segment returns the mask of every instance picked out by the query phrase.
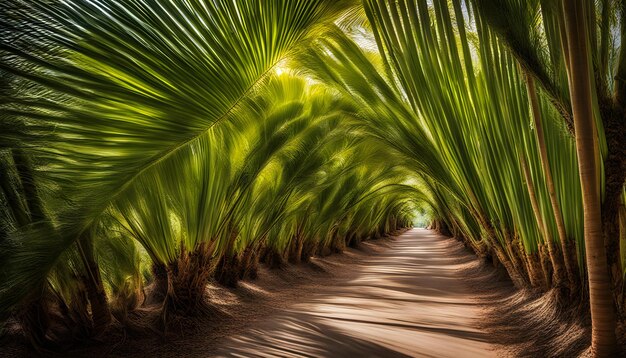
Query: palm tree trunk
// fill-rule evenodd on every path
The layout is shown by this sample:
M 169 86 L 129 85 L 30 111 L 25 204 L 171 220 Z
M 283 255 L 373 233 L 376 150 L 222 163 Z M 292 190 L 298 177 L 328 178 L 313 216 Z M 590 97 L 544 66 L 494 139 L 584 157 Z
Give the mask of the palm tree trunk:
M 537 259 L 538 255 L 538 252 L 532 253 L 526 252 L 520 240 L 519 240 L 518 249 L 523 256 L 524 262 L 528 276 L 528 279 L 531 287 L 543 287 L 543 282 L 542 277 L 537 274 L 537 268 L 539 260 Z
M 240 279 L 256 279 L 258 276 L 258 263 L 259 259 L 258 254 L 257 245 L 253 244 L 244 249 L 241 262 L 243 269 L 241 273 Z
M 219 261 L 216 269 L 214 273 L 215 279 L 224 286 L 233 288 L 237 287 L 240 276 L 241 263 L 237 254 L 234 249 L 234 245 L 238 235 L 238 231 L 233 225 L 229 225 L 230 228 L 230 232 L 226 248 L 222 254 L 222 256 Z
M 168 293 L 165 301 L 166 309 L 165 317 L 167 317 L 167 310 L 177 311 L 180 313 L 191 313 L 205 308 L 205 288 L 212 271 L 213 252 L 217 241 L 205 241 L 200 244 L 192 251 L 182 250 L 176 261 L 168 265 Z
M 572 258 L 567 246 L 567 236 L 560 206 L 558 200 L 550 166 L 545 138 L 543 130 L 538 98 L 534 83 L 534 78 L 526 72 L 526 79 L 528 95 L 531 106 L 538 146 L 539 151 L 549 196 L 558 233 L 567 277 L 570 285 L 570 289 L 574 289 L 577 286 L 578 278 L 575 258 Z M 554 266 L 558 276 L 562 275 L 559 271 L 563 268 L 560 267 L 561 261 L 558 266 Z
M 520 154 L 520 161 L 524 177 L 531 202 L 531 204 L 536 220 L 539 229 L 546 245 L 549 259 L 554 270 L 554 275 L 556 279 L 558 285 L 563 277 L 563 269 L 554 249 L 552 238 L 542 216 L 532 181 L 532 178 L 529 172 L 528 166 L 523 154 Z M 552 281 L 549 272 L 549 268 L 546 268 L 543 260 L 541 260 L 542 266 L 544 270 L 547 284 L 550 285 Z
M 578 162 L 583 198 L 584 216 L 584 231 L 592 324 L 592 350 L 595 357 L 611 357 L 616 351 L 616 338 L 615 331 L 616 325 L 612 295 L 602 228 L 600 195 L 598 179 L 596 150 L 597 146 L 596 133 L 593 113 L 588 42 L 583 0 L 562 0 L 569 51 L 569 75 Z

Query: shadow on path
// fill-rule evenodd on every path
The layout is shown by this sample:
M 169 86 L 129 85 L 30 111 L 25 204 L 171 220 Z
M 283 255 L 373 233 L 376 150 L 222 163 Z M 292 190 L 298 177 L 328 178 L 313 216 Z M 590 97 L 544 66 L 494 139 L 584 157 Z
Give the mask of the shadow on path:
M 283 311 L 261 320 L 240 334 L 224 341 L 216 353 L 220 356 L 253 357 L 297 356 L 302 357 L 401 357 L 409 356 L 428 357 L 480 357 L 497 356 L 488 335 L 476 328 L 481 309 L 467 282 L 461 274 L 463 266 L 476 258 L 458 242 L 423 229 L 413 229 L 399 236 L 388 249 L 354 267 L 355 272 L 353 279 L 340 286 L 334 285 L 321 288 L 317 293 Z

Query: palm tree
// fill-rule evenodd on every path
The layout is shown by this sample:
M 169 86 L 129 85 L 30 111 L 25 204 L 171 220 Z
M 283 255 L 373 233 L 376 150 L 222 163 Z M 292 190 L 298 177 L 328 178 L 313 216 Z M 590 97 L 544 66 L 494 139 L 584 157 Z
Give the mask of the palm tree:
M 542 124 L 539 100 L 535 86 L 533 77 L 527 74 L 525 77 L 527 86 L 528 96 L 531 107 L 531 111 L 533 119 L 539 152 L 541 157 L 541 161 L 549 196 L 561 246 L 561 252 L 564 263 L 570 290 L 575 290 L 577 286 L 577 263 L 572 256 L 569 247 L 565 225 L 563 219 L 562 212 L 556 192 L 556 189 L 548 155 L 548 151 Z M 556 273 L 557 277 L 563 276 Z
M 619 74 L 624 68 L 624 47 L 614 48 L 610 40 L 615 19 L 621 21 L 621 37 L 624 33 L 623 7 L 618 9 L 617 16 L 612 15 L 616 9 L 610 1 L 602 1 L 597 6 L 592 2 L 571 4 L 564 2 L 562 7 L 556 2 L 528 2 L 523 4 L 511 1 L 500 1 L 496 2 L 476 1 L 480 14 L 507 44 L 520 63 L 541 85 L 546 94 L 560 111 L 571 132 L 576 138 L 580 169 L 584 160 L 590 160 L 585 165 L 586 171 L 593 164 L 593 171 L 584 179 L 592 182 L 582 184 L 597 195 L 599 190 L 601 197 L 585 197 L 585 245 L 594 245 L 591 258 L 595 267 L 591 268 L 590 256 L 587 256 L 591 287 L 591 270 L 595 271 L 593 281 L 601 284 L 597 289 L 606 290 L 599 276 L 606 275 L 620 317 L 624 308 L 623 285 L 623 270 L 620 263 L 624 253 L 620 251 L 618 241 L 619 235 L 618 212 L 626 178 L 622 140 L 626 132 L 623 122 L 624 112 L 621 102 L 623 86 Z M 596 293 L 595 302 L 605 306 L 606 320 L 596 320 L 607 342 L 611 342 L 612 308 Z M 584 134 L 589 142 L 580 142 L 576 124 L 578 120 L 586 122 L 586 128 L 593 131 Z M 540 14 L 544 27 L 544 32 L 537 26 L 528 26 L 536 14 Z M 546 38 L 548 59 L 539 51 L 544 47 L 538 42 Z M 603 354 L 603 344 L 594 339 L 599 354 Z M 516 26 L 503 22 L 504 18 L 517 19 Z M 576 120 L 574 111 L 581 111 L 582 104 L 587 107 Z M 601 225 L 601 239 L 596 232 L 598 221 Z M 606 254 L 608 262 L 594 260 Z M 575 35 L 585 43 L 571 42 Z M 586 157 L 581 156 L 581 150 L 589 150 Z M 575 86 L 580 97 L 575 98 Z M 576 34 L 571 34 L 576 23 Z M 598 22 L 595 14 L 601 12 Z M 568 88 L 571 99 L 571 106 L 568 99 Z M 600 246 L 603 241 L 607 250 Z M 574 64 L 584 67 L 573 68 Z M 522 6 L 531 11 L 523 11 Z
M 614 355 L 616 350 L 615 317 L 611 292 L 611 284 L 607 267 L 606 254 L 602 232 L 600 188 L 598 181 L 599 176 L 597 163 L 598 157 L 597 128 L 594 120 L 592 90 L 591 69 L 589 58 L 587 27 L 583 3 L 579 1 L 570 2 L 564 1 L 563 6 L 567 40 L 569 64 L 568 68 L 579 170 L 583 194 L 585 240 L 592 324 L 592 349 L 595 357 L 609 357 Z
M 5 54 L 0 69 L 15 76 L 28 91 L 3 97 L 3 113 L 18 120 L 3 120 L 3 126 L 16 122 L 27 129 L 6 139 L 6 147 L 12 149 L 29 140 L 29 153 L 42 163 L 35 173 L 54 185 L 55 194 L 44 199 L 54 204 L 55 217 L 40 220 L 55 227 L 51 232 L 35 225 L 22 225 L 11 230 L 9 240 L 1 244 L 12 249 L 3 257 L 1 306 L 4 318 L 39 286 L 49 285 L 67 327 L 84 326 L 87 334 L 100 332 L 111 321 L 111 311 L 118 321 L 129 324 L 127 313 L 138 305 L 143 292 L 143 275 L 152 276 L 150 291 L 162 305 L 164 320 L 170 311 L 194 312 L 204 304 L 204 286 L 221 262 L 223 274 L 240 276 L 236 261 L 246 262 L 245 270 L 254 270 L 261 248 L 275 250 L 280 256 L 290 244 L 291 225 L 279 225 L 280 221 L 303 220 L 302 212 L 311 212 L 316 194 L 331 193 L 309 224 L 308 249 L 301 252 L 303 259 L 312 253 L 311 248 L 342 247 L 344 230 L 354 230 L 345 218 L 378 183 L 406 173 L 362 169 L 368 159 L 364 135 L 351 121 L 355 111 L 351 102 L 319 85 L 312 85 L 302 79 L 274 75 L 276 66 L 307 44 L 354 4 L 350 1 L 274 2 L 221 1 L 208 3 L 181 1 L 166 3 L 148 0 L 125 4 L 103 1 L 81 1 L 70 4 L 33 4 L 21 1 L 3 5 L 2 27 L 9 36 L 0 43 Z M 381 209 L 368 221 L 359 223 L 365 233 L 386 234 L 391 228 L 389 215 L 408 223 L 410 214 L 406 200 L 395 204 L 381 196 L 372 196 L 367 205 Z M 394 192 L 396 199 L 415 189 L 407 187 Z M 347 186 L 355 191 L 347 201 L 342 194 Z

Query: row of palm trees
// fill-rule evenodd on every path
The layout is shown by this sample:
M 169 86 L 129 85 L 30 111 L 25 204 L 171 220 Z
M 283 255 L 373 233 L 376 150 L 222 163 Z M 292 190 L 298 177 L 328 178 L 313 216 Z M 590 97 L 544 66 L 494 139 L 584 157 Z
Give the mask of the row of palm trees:
M 3 323 L 9 316 L 18 321 L 35 346 L 47 348 L 69 339 L 78 341 L 104 333 L 114 320 L 133 328 L 129 313 L 143 304 L 161 305 L 161 324 L 167 324 L 171 312 L 190 314 L 206 309 L 205 287 L 210 280 L 234 287 L 240 279 L 255 277 L 260 261 L 274 268 L 343 250 L 367 238 L 380 237 L 408 225 L 419 191 L 411 173 L 390 159 L 390 152 L 358 127 L 352 104 L 332 89 L 281 69 L 280 62 L 332 24 L 338 13 L 352 8 L 352 3 L 273 1 L 260 3 L 240 2 L 81 1 L 72 3 L 3 3 L 2 124 L 16 133 L 5 132 L 2 154 L 2 259 L 0 303 Z
M 357 102 L 367 129 L 396 150 L 410 168 L 423 175 L 424 187 L 434 214 L 434 227 L 466 241 L 477 253 L 504 267 L 518 287 L 546 291 L 555 290 L 562 300 L 588 299 L 591 307 L 593 353 L 599 357 L 615 354 L 615 324 L 624 318 L 624 250 L 620 240 L 626 232 L 618 217 L 624 218 L 626 123 L 620 100 L 621 47 L 615 37 L 623 20 L 623 5 L 610 2 L 556 1 L 401 1 L 365 1 L 359 30 L 373 33 L 374 46 L 357 46 L 344 31 L 337 31 L 315 43 L 309 53 L 302 56 L 299 65 L 311 69 L 322 82 L 333 85 Z
M 238 113 L 227 122 L 214 125 L 210 130 L 135 180 L 135 184 L 101 213 L 60 256 L 35 289 L 19 300 L 17 318 L 35 346 L 47 348 L 70 337 L 80 340 L 104 333 L 114 319 L 133 328 L 129 313 L 144 304 L 161 306 L 160 326 L 168 323 L 171 312 L 192 314 L 206 310 L 205 287 L 210 280 L 234 288 L 240 279 L 255 279 L 260 262 L 274 268 L 309 260 L 312 255 L 325 256 L 357 244 L 364 239 L 381 237 L 409 225 L 418 190 L 407 170 L 385 159 L 385 149 L 351 124 L 348 105 L 326 87 L 283 72 L 266 76 L 264 89 L 239 103 Z M 46 166 L 54 162 L 35 163 L 42 148 L 14 148 L 3 154 L 3 225 L 12 231 L 2 241 L 4 249 L 13 250 L 7 260 L 16 260 L 22 248 L 38 238 L 30 231 L 44 225 L 48 236 L 40 239 L 52 243 L 62 235 L 65 205 L 55 201 L 64 194 L 47 181 Z M 5 278 L 17 279 L 19 266 L 15 261 L 7 261 Z M 8 306 L 12 296 L 2 296 Z M 11 287 L 2 287 L 8 295 Z
M 615 322 L 625 317 L 624 274 L 625 197 L 626 161 L 623 71 L 626 67 L 620 44 L 626 29 L 625 7 L 620 1 L 494 0 L 297 1 L 81 0 L 70 4 L 18 1 L 2 5 L 1 29 L 2 119 L 2 194 L 4 226 L 0 305 L 4 319 L 19 307 L 22 323 L 37 344 L 47 332 L 36 319 L 53 310 L 95 335 L 108 326 L 112 314 L 121 323 L 142 300 L 142 287 L 150 283 L 150 299 L 162 303 L 164 320 L 168 312 L 201 310 L 203 287 L 210 278 L 231 286 L 243 277 L 253 277 L 259 260 L 273 267 L 308 259 L 313 253 L 326 254 L 407 225 L 416 209 L 429 211 L 435 228 L 465 241 L 479 255 L 504 268 L 517 286 L 545 292 L 555 290 L 563 301 L 589 298 L 593 326 L 592 349 L 597 356 L 610 356 L 615 350 Z

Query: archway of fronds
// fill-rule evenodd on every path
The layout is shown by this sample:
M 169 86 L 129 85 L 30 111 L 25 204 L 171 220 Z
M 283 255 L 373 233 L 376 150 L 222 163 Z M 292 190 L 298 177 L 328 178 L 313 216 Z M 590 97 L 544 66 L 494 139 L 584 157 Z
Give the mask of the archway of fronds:
M 16 1 L 1 4 L 0 45 L 2 84 L 0 154 L 2 219 L 0 286 L 0 319 L 17 318 L 35 345 L 52 345 L 50 320 L 61 320 L 79 338 L 100 335 L 114 319 L 125 324 L 129 312 L 145 302 L 161 302 L 163 323 L 172 312 L 189 314 L 207 308 L 203 290 L 209 279 L 232 287 L 242 278 L 254 277 L 260 261 L 274 267 L 308 260 L 312 255 L 326 255 L 414 224 L 424 224 L 462 240 L 480 256 L 504 267 L 517 287 L 555 293 L 559 300 L 590 302 L 594 351 L 599 357 L 613 354 L 615 347 L 615 323 L 624 319 L 624 266 L 626 150 L 624 63 L 621 39 L 626 30 L 623 6 L 611 2 L 497 1 L 324 1 L 235 1 L 82 0 L 69 3 Z

